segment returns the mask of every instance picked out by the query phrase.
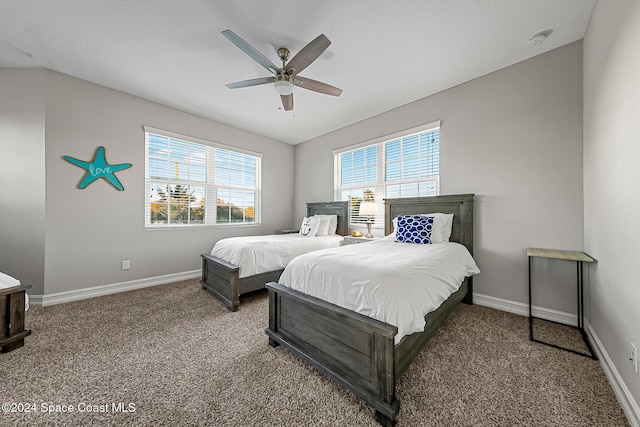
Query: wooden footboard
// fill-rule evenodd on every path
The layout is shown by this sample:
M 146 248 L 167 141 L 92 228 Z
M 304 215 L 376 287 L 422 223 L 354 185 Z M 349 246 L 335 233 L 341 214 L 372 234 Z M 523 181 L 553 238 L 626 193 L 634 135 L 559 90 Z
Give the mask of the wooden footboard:
M 271 345 L 282 345 L 375 408 L 377 412 L 387 420 L 394 420 L 399 408 L 399 404 L 395 397 L 394 350 L 394 338 L 397 333 L 396 327 L 293 290 L 276 283 L 268 283 L 269 297 L 269 326 L 266 330 Z
M 220 300 L 232 311 L 237 311 L 239 304 L 239 267 L 229 263 L 219 258 L 206 254 L 202 254 L 202 277 L 201 282 L 202 286 L 214 295 Z
M 460 289 L 436 310 L 425 317 L 427 324 L 425 332 L 413 334 L 402 339 L 398 346 L 394 346 L 394 338 L 398 332 L 396 327 L 291 289 L 275 283 L 265 285 L 269 291 L 269 326 L 265 331 L 272 346 L 283 345 L 293 353 L 325 374 L 353 393 L 376 410 L 376 419 L 384 426 L 393 426 L 400 406 L 395 394 L 395 384 L 426 343 L 457 305 L 467 294 L 470 288 L 468 279 Z
M 264 288 L 266 283 L 271 281 L 278 280 L 283 270 L 279 270 L 260 274 L 243 278 L 239 278 L 239 267 L 214 256 L 206 254 L 202 254 L 202 276 L 201 281 L 202 287 L 206 289 L 223 302 L 230 311 L 237 311 L 240 303 L 240 295 L 260 289 Z

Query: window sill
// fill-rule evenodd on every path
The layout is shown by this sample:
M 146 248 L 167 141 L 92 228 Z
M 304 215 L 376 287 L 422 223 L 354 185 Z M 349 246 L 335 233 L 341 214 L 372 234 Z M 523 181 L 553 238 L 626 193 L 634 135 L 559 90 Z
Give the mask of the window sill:
M 145 226 L 144 229 L 150 231 L 162 231 L 167 230 L 165 231 L 174 230 L 172 231 L 181 230 L 201 230 L 205 228 L 214 228 L 221 229 L 225 228 L 248 227 L 258 227 L 262 225 L 261 223 L 231 223 L 229 224 L 208 224 L 186 225 L 170 225 L 164 226 L 160 225 L 156 226 Z

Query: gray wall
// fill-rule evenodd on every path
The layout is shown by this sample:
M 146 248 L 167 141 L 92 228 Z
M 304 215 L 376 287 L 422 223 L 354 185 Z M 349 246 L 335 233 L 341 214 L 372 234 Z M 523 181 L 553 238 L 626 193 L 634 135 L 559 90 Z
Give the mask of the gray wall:
M 44 102 L 45 74 L 44 70 L 20 70 L 0 69 L 0 182 L 2 186 L 0 193 L 0 271 L 17 278 L 24 284 L 32 285 L 30 293 L 41 294 L 43 290 L 44 274 L 45 204 L 45 153 L 45 109 Z
M 333 196 L 333 163 L 332 150 L 441 119 L 441 194 L 476 193 L 474 255 L 482 272 L 474 281 L 475 291 L 480 294 L 523 303 L 527 303 L 527 247 L 538 247 L 583 250 L 582 147 L 582 43 L 576 42 L 476 79 L 296 146 L 295 151 L 295 219 L 300 220 L 304 213 L 304 203 L 311 200 L 330 200 Z M 541 286 L 534 304 L 569 313 L 575 313 L 575 268 L 573 264 L 540 262 L 536 272 L 557 279 L 557 284 L 546 289 Z
M 196 270 L 201 266 L 200 254 L 209 252 L 217 239 L 233 235 L 266 234 L 291 225 L 292 219 L 293 181 L 293 146 L 246 132 L 116 91 L 51 71 L 42 71 L 46 77 L 43 91 L 37 94 L 45 102 L 40 109 L 40 121 L 45 123 L 46 142 L 37 146 L 40 163 L 37 173 L 45 174 L 33 186 L 41 199 L 46 192 L 46 232 L 42 226 L 35 234 L 36 242 L 21 255 L 44 266 L 44 295 Z M 144 230 L 144 124 L 149 126 L 263 153 L 262 226 L 212 227 L 181 230 Z M 132 168 L 116 173 L 126 190 L 118 191 L 104 180 L 98 180 L 82 190 L 76 187 L 84 175 L 83 170 L 63 160 L 65 155 L 87 160 L 92 159 L 98 146 L 105 146 L 108 163 L 133 163 Z M 26 169 L 29 157 L 19 148 L 9 161 Z M 21 70 L 12 74 L 6 85 L 18 83 L 25 72 Z M 23 267 L 11 269 L 17 278 L 29 277 L 28 271 Z M 122 271 L 120 262 L 125 259 L 131 260 L 131 269 Z M 22 236 L 11 235 L 10 244 L 18 244 Z M 39 222 L 43 223 L 43 213 L 41 209 Z
M 599 261 L 589 267 L 590 300 L 589 323 L 607 351 L 612 363 L 634 398 L 636 412 L 640 401 L 640 376 L 634 373 L 629 359 L 631 341 L 640 347 L 640 288 L 636 269 L 640 258 L 638 217 L 640 212 L 640 105 L 640 63 L 638 49 L 640 42 L 640 3 L 634 0 L 616 1 L 615 7 L 601 0 L 596 4 L 584 42 L 584 175 L 585 197 L 585 249 Z

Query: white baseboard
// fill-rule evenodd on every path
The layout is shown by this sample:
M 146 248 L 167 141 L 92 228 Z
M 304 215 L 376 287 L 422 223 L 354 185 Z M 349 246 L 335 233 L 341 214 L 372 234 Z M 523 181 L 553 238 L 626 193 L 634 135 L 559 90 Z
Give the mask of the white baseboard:
M 527 317 L 529 316 L 529 309 L 528 304 L 475 293 L 473 295 L 473 302 L 476 304 L 493 308 L 500 310 L 509 312 Z M 573 326 L 578 326 L 577 315 L 537 306 L 532 306 L 532 312 L 533 316 L 539 318 Z
M 631 427 L 640 427 L 640 407 L 633 397 L 630 391 L 623 380 L 598 337 L 587 320 L 585 320 L 585 329 L 594 346 L 594 350 L 597 354 L 601 365 L 628 420 Z
M 201 276 L 201 270 L 194 270 L 185 272 L 164 275 L 118 283 L 98 286 L 77 290 L 67 291 L 44 295 L 29 295 L 30 304 L 35 305 L 47 306 L 90 298 L 132 290 L 184 280 L 196 278 Z
M 587 319 L 585 319 L 585 330 L 589 336 L 604 372 L 631 426 L 632 427 L 640 427 L 640 408 L 620 375 L 601 342 L 589 324 Z M 474 292 L 473 299 L 474 304 L 485 306 L 512 313 L 528 317 L 529 313 L 528 304 L 513 301 L 475 293 Z M 570 325 L 577 326 L 577 315 L 534 306 L 532 309 L 533 316 L 543 319 Z

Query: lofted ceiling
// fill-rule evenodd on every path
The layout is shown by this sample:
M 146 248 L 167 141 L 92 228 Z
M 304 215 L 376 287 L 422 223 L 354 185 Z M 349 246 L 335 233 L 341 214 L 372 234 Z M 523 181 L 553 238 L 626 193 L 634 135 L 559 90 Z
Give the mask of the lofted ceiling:
M 252 0 L 238 1 L 200 0 L 0 0 L 0 67 L 43 67 L 124 92 L 290 144 L 297 144 L 569 43 L 583 38 L 596 0 L 348 0 Z M 270 75 L 220 33 L 229 28 L 277 65 L 281 64 L 276 51 L 281 47 L 289 48 L 292 56 L 320 34 L 325 34 L 333 44 L 300 75 L 344 89 L 342 95 L 335 97 L 294 87 L 294 110 L 287 112 L 281 108 L 280 99 L 271 84 L 230 90 L 224 84 Z M 531 36 L 545 31 L 550 34 L 542 44 L 532 45 L 526 42 Z

